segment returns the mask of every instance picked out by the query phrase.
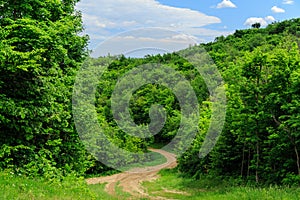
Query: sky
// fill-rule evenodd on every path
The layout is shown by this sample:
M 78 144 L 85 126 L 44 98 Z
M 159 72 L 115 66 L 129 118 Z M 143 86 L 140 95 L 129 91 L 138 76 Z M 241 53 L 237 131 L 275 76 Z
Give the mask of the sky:
M 218 36 L 231 34 L 236 30 L 250 28 L 252 24 L 258 22 L 264 27 L 273 22 L 300 17 L 300 0 L 198 0 L 81 0 L 76 7 L 82 13 L 85 32 L 90 38 L 89 48 L 99 56 L 110 54 L 127 54 L 146 51 L 159 51 L 166 52 L 175 51 L 197 43 L 204 43 L 212 41 Z

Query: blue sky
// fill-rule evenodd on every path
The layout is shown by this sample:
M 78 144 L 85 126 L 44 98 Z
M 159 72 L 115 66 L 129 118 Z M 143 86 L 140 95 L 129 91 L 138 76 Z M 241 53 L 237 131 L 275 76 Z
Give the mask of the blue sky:
M 99 45 L 106 46 L 101 54 L 109 53 L 116 51 L 115 48 L 126 47 L 128 52 L 143 47 L 155 47 L 159 49 L 165 48 L 169 46 L 175 50 L 182 48 L 191 43 L 199 43 L 212 41 L 216 36 L 232 34 L 236 29 L 242 29 L 249 28 L 254 22 L 259 22 L 264 26 L 275 21 L 281 21 L 287 19 L 300 17 L 300 0 L 229 0 L 126 0 L 82 0 L 77 5 L 77 9 L 82 12 L 85 29 L 85 33 L 90 34 L 90 49 L 95 50 Z M 124 53 L 124 48 L 118 51 Z M 158 34 L 163 31 L 165 34 Z

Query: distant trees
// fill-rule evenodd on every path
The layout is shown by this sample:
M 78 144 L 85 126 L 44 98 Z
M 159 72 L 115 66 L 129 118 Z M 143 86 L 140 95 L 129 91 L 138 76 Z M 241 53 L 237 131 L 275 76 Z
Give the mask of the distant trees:
M 103 126 L 106 127 L 111 126 L 111 128 L 115 129 L 117 134 L 122 135 L 128 134 L 119 129 L 112 115 L 109 98 L 110 98 L 116 83 L 125 73 L 133 69 L 148 63 L 157 63 L 163 65 L 167 65 L 179 71 L 187 80 L 191 81 L 191 84 L 199 98 L 199 103 L 206 99 L 208 94 L 207 90 L 200 75 L 192 65 L 175 53 L 171 54 L 152 56 L 148 56 L 143 59 L 137 59 L 121 57 L 112 62 L 109 66 L 106 73 L 101 77 L 96 96 L 97 99 L 96 104 L 99 117 L 103 118 Z M 145 148 L 147 144 L 155 142 L 164 143 L 169 142 L 176 134 L 178 130 L 181 118 L 180 107 L 178 100 L 171 89 L 157 84 L 147 84 L 136 91 L 132 94 L 132 98 L 129 105 L 130 107 L 130 114 L 135 123 L 139 125 L 146 125 L 150 123 L 149 113 L 153 104 L 158 104 L 163 106 L 167 114 L 166 122 L 162 130 L 152 138 L 144 140 L 144 145 L 138 145 Z M 106 58 L 90 59 L 90 65 L 96 65 Z M 126 146 L 126 140 L 121 140 L 122 145 Z M 130 140 L 130 136 L 125 138 Z M 108 130 L 106 134 L 110 134 Z
M 262 25 L 258 22 L 253 24 L 250 26 L 253 28 L 260 28 L 261 26 Z

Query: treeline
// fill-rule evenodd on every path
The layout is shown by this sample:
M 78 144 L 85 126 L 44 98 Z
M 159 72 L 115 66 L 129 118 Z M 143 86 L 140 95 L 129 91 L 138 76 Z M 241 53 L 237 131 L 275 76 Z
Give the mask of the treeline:
M 77 0 L 54 1 L 50 0 L 40 1 L 22 1 L 6 0 L 0 2 L 0 169 L 13 169 L 19 173 L 34 176 L 42 175 L 47 177 L 62 176 L 68 173 L 75 172 L 82 175 L 93 162 L 84 148 L 75 130 L 72 114 L 72 90 L 76 73 L 88 54 L 87 47 L 88 36 L 79 36 L 82 30 L 81 14 L 74 9 Z
M 300 161 L 299 157 L 300 143 L 300 111 L 299 107 L 300 87 L 300 56 L 299 52 L 300 18 L 272 24 L 264 29 L 257 29 L 239 30 L 227 37 L 218 37 L 215 41 L 204 45 L 221 72 L 227 86 L 227 112 L 225 126 L 217 144 L 212 152 L 203 159 L 199 159 L 198 154 L 203 137 L 199 135 L 190 149 L 185 155 L 180 158 L 179 165 L 180 170 L 199 179 L 204 174 L 220 176 L 232 176 L 238 179 L 259 183 L 270 183 L 299 184 L 300 178 Z M 209 124 L 205 123 L 201 129 L 207 129 Z M 198 51 L 196 47 L 185 51 Z
M 94 144 L 101 143 L 100 138 L 96 139 L 95 129 L 87 130 L 94 125 L 84 125 L 83 131 L 86 138 L 90 138 L 87 144 L 99 159 L 109 158 L 109 163 L 113 166 L 118 165 L 118 162 L 124 165 L 141 161 L 153 160 L 151 157 L 143 157 L 143 153 L 147 152 L 147 147 L 152 144 L 160 143 L 167 144 L 177 136 L 181 122 L 185 116 L 181 112 L 182 107 L 177 97 L 181 95 L 183 100 L 186 100 L 190 94 L 185 91 L 186 87 L 185 82 L 181 79 L 183 78 L 189 82 L 194 93 L 195 91 L 197 104 L 202 105 L 202 102 L 207 100 L 209 94 L 203 79 L 197 70 L 187 60 L 176 54 L 165 54 L 167 55 L 147 56 L 144 58 L 127 58 L 123 56 L 92 58 L 87 59 L 83 66 L 82 82 L 77 92 L 85 96 L 90 90 L 91 86 L 83 83 L 92 82 L 91 77 L 99 71 L 99 67 L 105 67 L 104 72 L 98 80 L 97 88 L 95 92 L 95 100 L 86 102 L 78 100 L 78 105 L 83 103 L 85 107 L 79 117 L 83 120 L 94 121 L 90 118 L 85 116 L 85 111 L 92 113 L 96 106 L 97 120 L 101 129 L 110 142 L 119 148 L 136 153 L 141 153 L 141 157 L 135 156 L 128 156 L 126 160 L 123 160 L 120 155 L 115 155 L 111 149 L 105 151 L 105 147 L 98 145 L 94 148 L 90 144 L 97 140 Z M 150 80 L 153 76 L 158 83 L 150 83 L 134 89 L 128 105 L 129 114 L 125 112 L 123 107 L 128 107 L 122 104 L 119 100 L 112 105 L 112 99 L 113 93 L 116 93 L 116 86 L 118 82 L 124 80 L 121 86 L 123 89 L 117 94 L 121 101 L 126 100 L 127 95 L 124 91 L 137 85 L 146 79 Z M 176 140 L 185 140 L 183 136 L 194 131 L 196 122 L 188 119 L 183 123 L 187 126 L 184 128 L 185 132 L 182 136 L 176 138 Z M 148 69 L 137 75 L 135 79 L 126 79 L 127 73 L 135 69 L 141 68 L 146 66 L 153 67 L 154 70 Z M 171 76 L 166 77 L 164 67 L 178 71 L 182 78 L 175 74 L 167 74 Z M 174 145 L 170 145 L 170 149 L 182 148 L 187 145 L 184 143 L 174 142 Z M 89 170 L 89 172 L 96 172 L 99 166 L 97 165 Z M 163 85 L 164 83 L 173 85 L 173 88 L 169 88 Z M 188 108 L 192 114 L 195 110 L 190 108 L 189 102 L 187 102 Z M 135 128 L 130 122 L 130 118 L 136 126 Z M 117 113 L 113 114 L 113 109 L 117 110 Z M 109 156 L 105 154 L 112 151 Z M 152 107 L 156 105 L 159 107 Z M 123 124 L 118 123 L 117 120 Z M 173 93 L 176 92 L 177 96 Z

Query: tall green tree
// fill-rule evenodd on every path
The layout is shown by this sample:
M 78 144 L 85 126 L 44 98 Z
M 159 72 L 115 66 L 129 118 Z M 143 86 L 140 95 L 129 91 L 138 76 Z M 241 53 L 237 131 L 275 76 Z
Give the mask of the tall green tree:
M 50 169 L 59 168 L 71 170 L 84 171 L 85 152 L 74 128 L 71 111 L 71 102 L 72 88 L 76 72 L 87 55 L 87 36 L 78 36 L 82 29 L 81 14 L 74 9 L 77 0 L 64 0 L 60 1 L 52 0 L 41 1 L 35 0 L 18 1 L 14 0 L 0 0 L 0 109 L 0 147 L 1 151 L 0 158 L 3 167 L 26 168 L 38 174 L 43 174 L 47 165 Z

